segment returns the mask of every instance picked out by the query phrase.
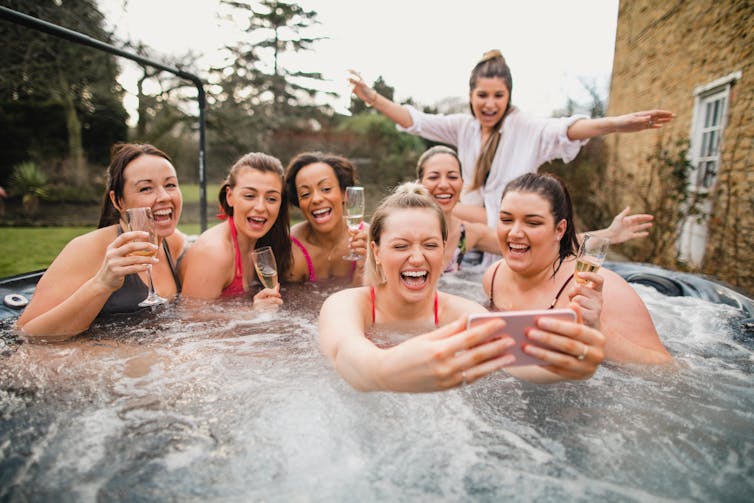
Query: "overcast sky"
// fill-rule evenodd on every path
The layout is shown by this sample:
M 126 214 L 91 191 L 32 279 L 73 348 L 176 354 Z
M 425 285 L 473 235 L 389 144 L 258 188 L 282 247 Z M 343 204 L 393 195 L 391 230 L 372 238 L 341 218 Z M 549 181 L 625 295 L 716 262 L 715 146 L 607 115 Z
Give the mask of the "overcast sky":
M 613 58 L 618 0 L 469 0 L 464 2 L 428 0 L 299 0 L 299 5 L 317 12 L 320 23 L 314 34 L 329 38 L 316 43 L 315 50 L 284 58 L 283 64 L 297 70 L 321 72 L 329 81 L 329 89 L 345 94 L 348 88 L 345 79 L 347 68 L 357 68 L 369 83 L 381 76 L 396 89 L 397 100 L 411 97 L 420 104 L 431 105 L 446 97 L 467 97 L 469 71 L 484 51 L 499 48 L 510 66 L 513 76 L 513 100 L 520 107 L 534 114 L 546 116 L 565 105 L 567 97 L 587 101 L 580 80 L 592 82 L 607 93 Z M 203 55 L 196 63 L 202 69 L 218 60 L 218 48 L 242 35 L 217 17 L 219 0 L 127 0 L 127 11 L 123 13 L 124 0 L 98 0 L 110 26 L 115 26 L 117 34 L 142 41 L 163 54 L 182 54 L 190 50 Z M 333 103 L 338 111 L 344 112 L 348 105 L 348 97 Z M 122 80 L 128 90 L 134 90 L 133 79 L 126 74 Z

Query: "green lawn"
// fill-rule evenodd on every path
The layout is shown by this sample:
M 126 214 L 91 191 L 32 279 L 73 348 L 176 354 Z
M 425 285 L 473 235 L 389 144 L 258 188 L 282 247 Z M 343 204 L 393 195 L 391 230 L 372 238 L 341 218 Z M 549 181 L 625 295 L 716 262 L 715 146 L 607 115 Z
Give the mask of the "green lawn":
M 77 236 L 90 231 L 94 227 L 3 227 L 0 231 L 4 237 L 0 241 L 0 277 L 4 277 L 46 268 L 68 241 Z
M 69 241 L 77 236 L 93 230 L 95 227 L 2 227 L 0 231 L 1 236 L 0 243 L 0 278 L 46 268 Z M 200 224 L 179 225 L 179 229 L 188 235 L 199 234 Z M 210 222 L 211 227 L 215 222 Z
M 181 184 L 180 187 L 184 202 L 199 202 L 199 184 Z M 216 204 L 220 186 L 219 184 L 207 184 L 206 197 L 208 204 Z

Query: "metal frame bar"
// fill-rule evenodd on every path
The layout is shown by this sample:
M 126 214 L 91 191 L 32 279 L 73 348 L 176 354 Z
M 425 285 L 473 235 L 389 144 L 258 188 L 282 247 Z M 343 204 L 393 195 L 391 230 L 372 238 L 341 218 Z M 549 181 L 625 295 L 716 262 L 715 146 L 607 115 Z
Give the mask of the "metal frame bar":
M 205 115 L 206 103 L 206 96 L 202 81 L 198 76 L 182 70 L 170 67 L 156 61 L 137 55 L 103 42 L 81 33 L 39 19 L 2 6 L 0 6 L 0 18 L 76 43 L 84 45 L 171 73 L 192 83 L 196 86 L 198 93 L 197 99 L 199 106 L 199 173 L 200 195 L 200 212 L 201 232 L 207 229 L 206 166 L 206 133 L 205 129 L 206 121 Z

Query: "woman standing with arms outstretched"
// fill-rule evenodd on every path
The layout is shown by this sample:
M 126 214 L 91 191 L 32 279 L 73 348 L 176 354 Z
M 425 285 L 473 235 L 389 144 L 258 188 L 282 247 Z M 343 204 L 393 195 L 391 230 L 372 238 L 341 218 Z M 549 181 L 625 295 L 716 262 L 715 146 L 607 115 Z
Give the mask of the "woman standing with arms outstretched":
M 617 132 L 632 132 L 658 128 L 673 119 L 674 113 L 663 110 L 650 110 L 612 117 L 590 119 L 585 116 L 576 116 L 565 118 L 537 118 L 529 116 L 513 105 L 512 96 L 513 84 L 511 72 L 499 50 L 487 51 L 472 70 L 469 82 L 469 95 L 471 114 L 442 115 L 423 113 L 408 105 L 399 105 L 382 96 L 364 82 L 355 71 L 350 81 L 355 94 L 366 103 L 387 116 L 403 130 L 430 140 L 455 146 L 461 161 L 465 186 L 462 203 L 456 211 L 458 216 L 467 221 L 485 221 L 491 227 L 495 227 L 502 193 L 507 183 L 521 174 L 536 171 L 544 163 L 559 157 L 568 163 L 575 157 L 584 143 L 591 138 Z

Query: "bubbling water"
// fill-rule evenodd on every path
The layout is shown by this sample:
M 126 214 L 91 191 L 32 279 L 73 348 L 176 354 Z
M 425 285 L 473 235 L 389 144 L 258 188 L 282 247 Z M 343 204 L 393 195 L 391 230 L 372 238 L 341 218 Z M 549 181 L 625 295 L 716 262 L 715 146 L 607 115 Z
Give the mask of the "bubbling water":
M 572 500 L 746 500 L 754 489 L 754 393 L 752 389 L 752 342 L 731 330 L 737 311 L 698 299 L 665 297 L 645 286 L 635 288 L 647 304 L 665 344 L 677 360 L 674 366 L 652 367 L 606 364 L 589 381 L 542 386 L 522 382 L 501 373 L 456 390 L 433 394 L 358 393 L 342 380 L 319 351 L 316 336 L 317 312 L 329 289 L 309 285 L 283 288 L 286 305 L 279 312 L 252 312 L 247 299 L 226 301 L 211 305 L 183 302 L 148 317 L 121 319 L 96 325 L 84 336 L 60 345 L 19 344 L 6 321 L 0 334 L 0 499 L 80 501 L 107 500 L 345 501 Z M 478 272 L 463 272 L 442 279 L 441 289 L 483 301 Z

